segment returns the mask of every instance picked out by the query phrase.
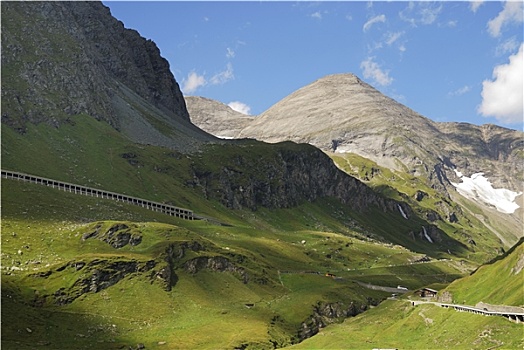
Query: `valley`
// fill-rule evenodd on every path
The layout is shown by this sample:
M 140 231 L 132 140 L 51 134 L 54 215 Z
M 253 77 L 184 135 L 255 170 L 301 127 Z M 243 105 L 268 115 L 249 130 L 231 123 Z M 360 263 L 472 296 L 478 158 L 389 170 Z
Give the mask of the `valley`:
M 382 94 L 352 74 L 330 76 L 296 92 L 260 116 L 249 118 L 207 98 L 183 96 L 166 60 L 154 42 L 123 26 L 101 2 L 2 2 L 2 54 L 1 203 L 2 349 L 139 349 L 416 348 L 522 348 L 522 324 L 499 317 L 460 313 L 431 304 L 412 305 L 421 287 L 437 291 L 436 302 L 521 309 L 524 305 L 522 223 L 522 133 L 498 127 L 434 123 Z M 452 185 L 462 179 L 456 170 L 470 177 L 483 171 L 493 188 L 511 191 L 511 211 L 503 212 L 473 196 L 465 197 Z

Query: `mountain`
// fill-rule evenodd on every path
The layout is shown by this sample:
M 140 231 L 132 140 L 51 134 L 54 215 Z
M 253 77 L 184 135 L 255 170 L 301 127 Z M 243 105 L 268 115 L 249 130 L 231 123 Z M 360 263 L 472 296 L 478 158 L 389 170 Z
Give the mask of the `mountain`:
M 108 9 L 100 2 L 8 2 L 3 6 L 2 57 L 2 161 L 5 168 L 84 185 L 96 184 L 109 190 L 140 196 L 153 195 L 160 201 L 180 201 L 182 206 L 199 206 L 202 198 L 233 209 L 288 208 L 327 197 L 335 198 L 359 213 L 369 213 L 375 209 L 401 219 L 398 207 L 411 214 L 409 206 L 377 194 L 363 183 L 339 170 L 327 156 L 314 147 L 289 143 L 273 146 L 259 142 L 219 140 L 192 124 L 178 85 L 157 46 L 112 17 Z M 226 107 L 214 104 L 212 110 L 225 111 L 232 121 L 239 116 Z M 405 225 L 404 229 L 410 231 L 426 221 L 418 219 Z M 453 241 L 443 238 L 439 251 L 448 251 Z M 181 187 L 178 192 L 190 194 L 172 199 L 173 184 Z M 156 176 L 163 176 L 164 190 L 158 189 Z M 436 229 L 434 235 L 448 237 Z M 200 106 L 208 104 L 209 100 L 199 101 Z M 397 242 L 404 239 L 389 237 Z M 147 176 L 148 168 L 154 175 Z
M 238 133 L 252 122 L 254 117 L 243 114 L 234 110 L 230 107 L 220 102 L 202 97 L 194 96 L 185 96 L 185 100 L 188 112 L 191 117 L 191 121 L 207 132 L 221 138 L 232 138 L 236 137 Z
M 524 149 L 523 133 L 491 125 L 477 126 L 464 123 L 436 123 L 381 93 L 352 74 L 338 74 L 322 78 L 296 91 L 280 101 L 256 118 L 252 123 L 239 133 L 238 137 L 251 137 L 270 142 L 278 142 L 286 140 L 309 143 L 327 152 L 344 153 L 349 152 L 358 154 L 386 167 L 428 177 L 437 185 L 449 186 L 450 179 L 456 179 L 453 168 L 468 176 L 478 172 L 485 172 L 494 184 L 521 192 L 524 167 L 522 160 Z
M 424 190 L 420 203 L 429 206 L 423 211 L 411 205 L 419 200 L 365 183 L 341 170 L 328 155 L 312 145 L 287 142 L 271 144 L 253 140 L 220 140 L 193 125 L 177 83 L 155 44 L 119 23 L 101 2 L 2 2 L 2 105 L 1 152 L 3 168 L 152 201 L 187 208 L 195 213 L 195 220 L 185 220 L 123 201 L 82 195 L 39 184 L 2 177 L 1 274 L 2 349 L 100 349 L 209 348 L 270 349 L 295 344 L 321 331 L 325 326 L 362 313 L 386 299 L 399 283 L 412 290 L 433 283 L 448 284 L 494 256 L 503 246 L 488 233 L 474 216 L 439 216 L 434 210 L 441 197 L 402 174 L 412 191 Z M 386 170 L 361 159 L 361 169 L 370 176 L 392 178 Z M 379 285 L 379 290 L 365 287 L 370 284 Z
M 378 166 L 408 176 L 415 176 L 421 184 L 438 191 L 442 208 L 438 211 L 443 217 L 451 215 L 457 209 L 445 204 L 451 200 L 462 204 L 463 212 L 481 211 L 477 218 L 492 217 L 492 225 L 485 219 L 484 224 L 499 237 L 508 249 L 522 234 L 524 198 L 522 194 L 524 190 L 524 133 L 489 124 L 480 126 L 463 123 L 436 123 L 381 93 L 352 74 L 337 74 L 324 77 L 300 89 L 286 97 L 257 117 L 236 136 L 240 138 L 253 138 L 269 142 L 280 142 L 286 140 L 312 144 L 333 157 L 339 166 L 352 175 L 358 177 L 357 165 L 350 162 L 351 155 L 357 155 L 369 160 Z M 371 184 L 376 181 L 373 175 L 365 175 L 359 179 Z M 394 182 L 383 180 L 380 185 L 393 186 Z M 380 176 L 379 171 L 374 174 Z
M 136 31 L 124 28 L 123 24 L 112 17 L 108 8 L 97 2 L 84 2 L 74 5 L 64 2 L 36 2 L 32 3 L 6 2 L 2 4 L 2 122 L 24 134 L 28 123 L 46 123 L 57 127 L 69 122 L 71 116 L 83 114 L 106 122 L 135 142 L 169 147 L 173 149 L 190 150 L 192 145 L 211 141 L 215 138 L 195 127 L 190 121 L 182 94 L 166 60 L 160 56 L 160 51 L 154 42 L 141 37 Z

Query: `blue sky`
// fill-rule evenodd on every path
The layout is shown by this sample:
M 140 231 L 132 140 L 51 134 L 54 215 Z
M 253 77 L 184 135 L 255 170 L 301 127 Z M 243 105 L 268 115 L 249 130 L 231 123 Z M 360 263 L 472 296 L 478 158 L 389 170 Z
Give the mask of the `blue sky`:
M 173 73 L 185 95 L 198 95 L 218 100 L 248 114 L 258 115 L 294 91 L 326 75 L 338 73 L 353 73 L 382 92 L 427 117 L 437 121 L 457 121 L 477 124 L 492 123 L 523 131 L 523 1 L 494 2 L 490 1 L 430 2 L 362 2 L 358 1 L 318 2 L 235 2 L 167 2 L 134 2 L 104 1 L 114 16 L 128 28 L 136 29 L 143 36 L 154 41 L 170 64 Z

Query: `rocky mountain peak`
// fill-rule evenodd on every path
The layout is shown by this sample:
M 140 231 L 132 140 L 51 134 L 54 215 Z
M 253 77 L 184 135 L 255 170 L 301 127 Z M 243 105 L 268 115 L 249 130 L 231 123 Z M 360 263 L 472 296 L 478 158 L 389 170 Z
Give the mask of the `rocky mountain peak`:
M 186 105 L 192 122 L 197 125 L 202 129 L 221 138 L 234 138 L 237 134 L 254 120 L 253 116 L 243 114 L 234 110 L 230 107 L 220 102 L 203 97 L 195 96 L 185 96 Z
M 57 126 L 67 121 L 70 116 L 87 115 L 107 122 L 136 142 L 179 148 L 190 139 L 207 140 L 213 139 L 191 124 L 183 96 L 166 60 L 160 54 L 160 50 L 153 41 L 142 37 L 137 31 L 125 28 L 123 23 L 112 17 L 109 9 L 100 2 L 76 2 L 2 2 L 2 122 L 24 133 L 26 123 L 45 123 Z M 159 131 L 154 125 L 160 123 L 176 130 L 177 137 L 167 136 L 167 130 Z M 183 134 L 190 137 L 183 142 L 179 142 L 174 138 L 184 138 Z

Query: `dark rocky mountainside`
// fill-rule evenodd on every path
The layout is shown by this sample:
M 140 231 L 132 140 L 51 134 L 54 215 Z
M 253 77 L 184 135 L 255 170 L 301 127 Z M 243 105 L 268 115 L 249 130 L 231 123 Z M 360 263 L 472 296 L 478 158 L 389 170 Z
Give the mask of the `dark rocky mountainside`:
M 194 96 L 185 96 L 186 105 L 192 122 L 197 125 L 202 129 L 220 138 L 235 138 L 241 130 L 248 126 L 253 121 L 254 117 L 237 112 L 230 107 L 217 101 L 202 97 Z
M 208 141 L 214 139 L 191 124 L 182 94 L 169 68 L 168 62 L 160 56 L 160 52 L 155 43 L 140 36 L 138 32 L 125 28 L 121 22 L 112 17 L 109 9 L 100 2 L 2 2 L 2 122 L 24 133 L 26 123 L 49 123 L 57 126 L 67 121 L 70 115 L 85 114 L 107 122 L 136 142 L 154 144 L 182 149 L 198 141 Z

